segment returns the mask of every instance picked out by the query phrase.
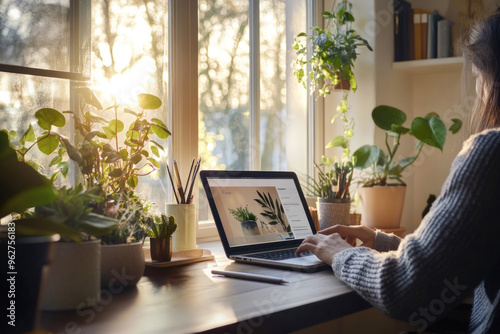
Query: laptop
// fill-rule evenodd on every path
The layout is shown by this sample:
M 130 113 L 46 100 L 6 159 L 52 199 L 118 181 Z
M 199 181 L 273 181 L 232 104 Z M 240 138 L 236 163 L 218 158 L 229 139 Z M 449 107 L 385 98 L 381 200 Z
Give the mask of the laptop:
M 199 174 L 227 257 L 238 262 L 292 269 L 307 270 L 328 266 L 309 251 L 296 256 L 295 251 L 305 238 L 317 233 L 297 177 L 294 172 L 268 171 L 227 171 L 203 170 Z

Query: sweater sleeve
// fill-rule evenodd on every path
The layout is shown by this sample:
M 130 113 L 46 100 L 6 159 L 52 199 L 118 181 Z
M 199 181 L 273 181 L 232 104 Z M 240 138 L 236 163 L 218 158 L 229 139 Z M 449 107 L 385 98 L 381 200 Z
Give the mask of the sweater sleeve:
M 462 150 L 454 161 L 449 175 L 444 184 L 440 195 L 416 231 L 401 241 L 398 249 L 381 253 L 365 247 L 352 248 L 339 252 L 332 263 L 332 267 L 336 275 L 369 302 L 387 314 L 415 325 L 423 318 L 430 322 L 434 321 L 459 303 L 482 281 L 491 267 L 498 263 L 500 253 L 498 243 L 498 211 L 499 203 L 496 194 L 500 188 L 500 131 L 493 130 L 473 136 L 465 142 Z M 377 240 L 380 251 L 392 242 L 380 233 Z
M 383 232 L 379 231 L 376 231 L 374 242 L 374 249 L 380 252 L 384 252 L 397 249 L 401 241 L 401 238 L 391 233 L 392 234 L 387 234 Z

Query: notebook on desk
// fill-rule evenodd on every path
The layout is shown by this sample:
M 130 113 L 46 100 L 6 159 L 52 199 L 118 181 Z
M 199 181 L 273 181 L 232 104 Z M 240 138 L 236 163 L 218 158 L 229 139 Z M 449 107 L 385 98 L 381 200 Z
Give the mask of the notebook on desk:
M 313 235 L 316 231 L 296 174 L 291 172 L 249 171 L 216 171 L 206 170 L 200 172 L 200 177 L 227 257 L 239 262 L 285 268 L 309 269 L 328 266 L 311 253 L 296 255 L 295 250 L 307 236 Z

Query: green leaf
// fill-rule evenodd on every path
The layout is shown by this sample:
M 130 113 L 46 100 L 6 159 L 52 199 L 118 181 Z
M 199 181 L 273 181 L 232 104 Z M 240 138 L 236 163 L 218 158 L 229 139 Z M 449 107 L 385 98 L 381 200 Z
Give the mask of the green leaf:
M 15 221 L 16 225 L 16 232 L 25 235 L 46 235 L 59 234 L 62 238 L 76 242 L 81 242 L 82 240 L 81 234 L 76 230 L 64 224 L 48 218 L 42 217 L 31 217 L 33 218 L 21 219 Z
M 156 159 L 152 158 L 150 158 L 146 159 L 150 162 L 151 162 L 152 165 L 157 168 L 160 168 L 160 164 L 159 163 Z
M 58 169 L 59 167 L 64 178 L 66 178 L 67 175 L 69 170 L 69 163 L 67 162 L 62 162 L 58 164 Z
M 157 147 L 153 145 L 150 146 L 151 151 L 156 157 L 160 157 L 159 151 Z
M 462 125 L 462 121 L 461 120 L 456 118 L 452 118 L 451 121 L 454 123 L 450 126 L 449 131 L 453 133 L 451 134 L 455 134 L 461 129 Z
M 33 142 L 37 139 L 36 138 L 32 125 L 30 124 L 28 129 L 26 131 L 21 138 L 19 142 L 20 145 L 24 146 L 26 142 Z
M 138 164 L 142 159 L 142 155 L 139 153 L 135 153 L 137 154 L 132 155 L 130 159 L 134 164 Z
M 51 167 L 58 164 L 62 162 L 62 156 L 58 155 L 54 157 L 49 164 L 49 167 Z
M 123 173 L 122 169 L 120 168 L 114 168 L 116 169 L 112 169 L 114 170 L 108 174 L 111 177 L 120 177 Z
M 136 175 L 132 175 L 128 178 L 127 183 L 132 189 L 135 189 L 137 187 L 138 183 L 138 177 Z
M 116 135 L 116 133 L 120 133 L 124 128 L 124 124 L 123 122 L 119 120 L 114 119 L 109 122 L 109 127 Z
M 107 126 L 103 126 L 105 127 L 102 127 L 103 131 L 105 132 L 106 136 L 107 139 L 111 139 L 115 137 L 116 136 L 116 132 L 115 134 L 114 130 Z
M 104 109 L 101 103 L 93 91 L 88 87 L 77 87 L 79 88 L 75 88 L 75 91 L 80 93 L 84 99 L 86 103 L 93 106 L 99 110 L 100 110 Z
M 99 134 L 99 131 L 93 131 L 89 133 L 85 136 L 84 141 L 91 141 L 95 136 Z
M 119 154 L 123 160 L 126 160 L 128 157 L 128 151 L 125 149 L 121 149 L 119 152 Z
M 413 121 L 411 125 L 411 131 L 414 136 L 421 141 L 433 147 L 440 148 L 438 149 L 442 150 L 446 137 L 446 128 L 444 124 L 439 117 L 433 116 L 428 119 L 420 117 L 416 117 Z
M 170 131 L 166 128 L 152 123 L 151 128 L 156 135 L 161 139 L 166 139 L 171 135 Z
M 107 156 L 105 160 L 106 163 L 110 164 L 115 163 L 121 159 L 121 157 L 118 153 L 114 152 L 110 152 Z
M 82 231 L 90 235 L 99 236 L 110 233 L 112 231 L 117 227 L 118 221 L 117 219 L 112 218 L 94 213 L 90 213 L 80 222 Z
M 78 164 L 81 163 L 82 159 L 82 155 L 81 154 L 75 146 L 70 142 L 68 138 L 62 135 L 58 134 L 56 134 L 60 139 L 65 147 L 67 152 L 70 159 L 78 163 Z
M 144 109 L 158 109 L 162 104 L 161 100 L 157 97 L 153 95 L 149 94 L 139 94 L 137 98 L 138 98 L 139 106 Z
M 151 121 L 152 122 L 160 126 L 168 129 L 168 128 L 161 120 L 156 118 L 152 118 Z
M 46 136 L 37 143 L 37 146 L 39 150 L 43 153 L 47 155 L 49 155 L 55 151 L 59 145 L 59 138 L 57 135 L 51 134 Z
M 346 139 L 342 136 L 337 136 L 327 144 L 325 148 L 329 148 L 338 147 L 346 148 L 347 147 L 347 143 Z
M 380 128 L 384 130 L 388 131 L 392 130 L 392 124 L 398 125 L 402 125 L 406 120 L 406 114 L 402 111 L 396 108 L 384 105 L 382 105 L 374 108 L 372 112 L 372 118 L 376 125 Z
M 380 150 L 378 146 L 374 145 L 364 145 L 358 149 L 353 153 L 353 157 L 355 157 L 355 168 L 363 169 L 368 167 L 374 163 L 378 160 Z
M 411 130 L 410 129 L 401 125 L 392 124 L 392 126 L 391 131 L 397 134 L 402 135 L 407 133 Z
M 126 137 L 132 139 L 138 139 L 139 137 L 139 132 L 134 130 L 130 130 L 126 132 Z
M 38 120 L 38 124 L 42 129 L 46 130 L 50 130 L 51 126 L 62 127 L 66 124 L 66 120 L 63 114 L 56 110 L 51 108 L 42 108 L 35 112 L 35 116 Z

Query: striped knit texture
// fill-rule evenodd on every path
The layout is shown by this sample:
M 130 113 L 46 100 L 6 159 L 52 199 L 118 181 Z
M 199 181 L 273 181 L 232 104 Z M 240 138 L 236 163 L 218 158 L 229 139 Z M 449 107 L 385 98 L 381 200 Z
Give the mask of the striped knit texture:
M 373 305 L 392 317 L 408 322 L 423 329 L 445 315 L 474 292 L 474 302 L 470 328 L 472 333 L 500 333 L 500 245 L 498 241 L 500 226 L 500 129 L 492 129 L 470 137 L 464 144 L 461 151 L 453 162 L 450 173 L 442 188 L 441 193 L 416 231 L 402 239 L 378 232 L 375 241 L 376 250 L 360 247 L 345 250 L 337 254 L 332 265 L 335 274 Z

